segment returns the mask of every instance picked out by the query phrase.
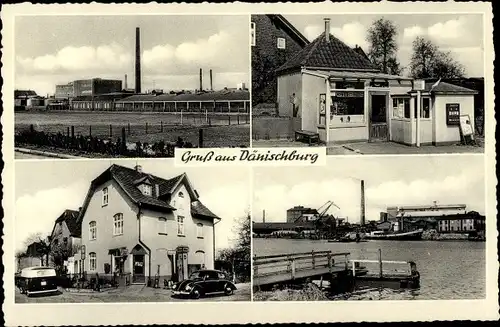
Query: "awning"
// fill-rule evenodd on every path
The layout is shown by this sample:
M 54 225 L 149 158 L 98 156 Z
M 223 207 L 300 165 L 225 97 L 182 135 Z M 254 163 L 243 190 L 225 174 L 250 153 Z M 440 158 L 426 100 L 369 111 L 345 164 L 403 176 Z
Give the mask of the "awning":
M 331 80 L 340 79 L 346 79 L 355 80 L 359 79 L 368 80 L 378 80 L 385 81 L 389 80 L 404 81 L 413 81 L 412 78 L 395 75 L 380 73 L 367 72 L 353 71 L 332 71 L 310 70 L 304 70 L 305 73 L 309 73 L 331 79 Z

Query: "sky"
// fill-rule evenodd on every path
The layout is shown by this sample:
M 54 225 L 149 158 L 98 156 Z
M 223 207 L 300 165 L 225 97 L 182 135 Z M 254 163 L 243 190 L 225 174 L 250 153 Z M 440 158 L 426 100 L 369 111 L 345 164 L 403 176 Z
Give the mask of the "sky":
M 165 178 L 174 177 L 185 172 L 200 196 L 200 200 L 213 212 L 222 219 L 216 226 L 216 248 L 220 249 L 233 245 L 236 238 L 237 221 L 243 217 L 249 212 L 250 203 L 250 194 L 249 189 L 250 175 L 247 167 L 234 167 L 230 169 L 226 167 L 178 168 L 173 165 L 173 160 L 96 160 L 74 161 L 56 160 L 16 161 L 16 200 L 15 247 L 17 251 L 23 249 L 25 240 L 31 235 L 40 232 L 44 236 L 50 234 L 56 219 L 67 209 L 78 210 L 82 205 L 92 180 L 109 167 L 113 163 L 132 168 L 137 164 L 141 165 L 145 172 Z
M 249 79 L 249 16 L 222 15 L 218 16 L 205 15 L 199 16 L 154 16 L 150 15 L 124 16 L 113 16 L 17 16 L 15 23 L 15 87 L 19 89 L 34 89 L 39 95 L 54 94 L 56 84 L 64 84 L 74 80 L 95 77 L 125 80 L 123 75 L 128 74 L 128 88 L 134 88 L 135 28 L 141 27 L 142 71 L 142 90 L 161 89 L 168 90 L 197 89 L 199 85 L 199 69 L 202 68 L 204 73 L 204 88 L 209 88 L 209 70 L 213 69 L 213 79 L 214 89 L 231 88 L 242 82 L 248 85 Z
M 422 205 L 432 205 L 434 200 L 439 204 L 467 204 L 467 211 L 473 210 L 485 215 L 485 169 L 483 156 L 469 155 L 471 156 L 402 156 L 397 158 L 389 156 L 375 158 L 365 157 L 350 158 L 334 157 L 328 158 L 326 166 L 306 167 L 279 167 L 254 168 L 254 197 L 252 207 L 252 221 L 261 223 L 264 209 L 266 222 L 286 222 L 286 210 L 294 206 L 301 205 L 307 207 L 318 208 L 328 201 L 333 201 L 340 209 L 333 206 L 327 213 L 339 217 L 347 217 L 350 223 L 360 223 L 361 180 L 365 180 L 365 195 L 366 221 L 380 219 L 380 212 L 386 211 L 387 206 Z
M 483 19 L 481 14 L 438 14 L 426 13 L 425 15 L 418 14 L 356 15 L 349 14 L 337 15 L 284 15 L 301 33 L 311 41 L 324 31 L 324 23 L 323 18 L 330 18 L 331 33 L 352 47 L 356 45 L 361 46 L 366 53 L 369 47 L 366 38 L 367 31 L 373 22 L 380 18 L 391 20 L 397 28 L 397 42 L 399 47 L 398 58 L 402 66 L 408 67 L 411 56 L 411 46 L 413 41 L 418 35 L 430 39 L 444 51 L 450 51 L 454 59 L 465 65 L 466 76 L 473 77 L 484 77 L 483 34 Z M 405 75 L 408 70 L 403 71 Z

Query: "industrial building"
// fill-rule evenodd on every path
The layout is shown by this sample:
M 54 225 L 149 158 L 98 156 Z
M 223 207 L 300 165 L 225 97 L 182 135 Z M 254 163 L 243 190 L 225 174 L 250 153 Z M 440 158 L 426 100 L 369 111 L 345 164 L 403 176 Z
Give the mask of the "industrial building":
M 77 80 L 67 83 L 69 84 L 56 85 L 55 98 L 58 99 L 72 99 L 76 97 L 83 96 L 93 96 L 112 93 L 118 92 L 122 92 L 122 82 L 123 81 L 119 80 L 96 78 L 91 79 Z

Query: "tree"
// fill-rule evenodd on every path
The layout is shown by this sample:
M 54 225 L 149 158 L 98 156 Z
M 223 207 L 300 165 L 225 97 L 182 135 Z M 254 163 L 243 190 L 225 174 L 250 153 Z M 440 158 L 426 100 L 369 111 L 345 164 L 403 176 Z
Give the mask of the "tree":
M 397 54 L 398 46 L 396 41 L 397 33 L 396 27 L 392 21 L 382 18 L 373 22 L 372 26 L 368 29 L 367 40 L 370 45 L 368 53 L 368 56 L 371 62 L 378 67 L 384 73 L 388 74 L 399 75 L 402 70 L 397 59 Z
M 260 49 L 259 45 L 252 46 L 252 104 L 255 105 L 262 103 L 276 102 L 275 96 L 276 96 L 277 83 L 275 70 L 277 69 L 285 63 L 287 59 L 286 52 L 282 51 L 278 52 L 275 56 L 267 54 Z
M 42 266 L 44 265 L 44 256 L 45 258 L 45 265 L 48 266 L 48 262 L 50 250 L 50 241 L 48 237 L 43 238 L 40 232 L 30 235 L 25 241 L 24 243 L 27 249 L 26 255 L 29 256 L 36 257 L 40 258 Z
M 419 36 L 413 42 L 413 51 L 410 63 L 410 73 L 413 78 L 423 79 L 426 78 L 460 78 L 464 77 L 465 71 L 464 67 L 460 63 L 453 59 L 450 52 L 443 52 L 431 41 Z
M 239 220 L 235 231 L 237 236 L 235 244 L 231 247 L 219 250 L 217 256 L 217 260 L 225 267 L 229 268 L 233 274 L 233 278 L 236 278 L 242 282 L 249 281 L 251 272 L 250 268 L 251 254 L 251 239 L 250 226 L 251 222 L 250 215 L 248 214 Z

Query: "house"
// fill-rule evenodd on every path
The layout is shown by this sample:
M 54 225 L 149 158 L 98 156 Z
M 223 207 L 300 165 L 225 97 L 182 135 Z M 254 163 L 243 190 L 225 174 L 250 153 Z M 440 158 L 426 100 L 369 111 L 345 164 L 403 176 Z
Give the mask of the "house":
M 107 169 L 92 181 L 78 218 L 82 231 L 82 249 L 78 258 L 81 263 L 81 268 L 85 273 L 102 275 L 113 274 L 130 276 L 132 283 L 144 284 L 151 278 L 159 278 L 161 285 L 166 280 L 184 280 L 191 272 L 202 268 L 213 269 L 215 250 L 215 231 L 214 226 L 220 219 L 205 206 L 185 173 L 170 179 L 166 179 L 143 172 L 139 164 L 133 169 L 114 164 Z
M 308 39 L 303 35 L 286 19 L 282 15 L 274 14 L 267 14 L 265 15 L 251 15 L 252 75 L 252 100 L 254 108 L 258 104 L 270 103 L 274 106 L 277 100 L 277 85 L 275 71 L 278 68 L 302 49 L 309 43 Z
M 417 146 L 428 144 L 436 145 L 457 143 L 462 140 L 461 125 L 462 115 L 466 121 L 474 121 L 474 99 L 475 91 L 440 81 L 433 83 L 422 81 L 416 81 L 411 78 L 381 73 L 378 67 L 371 63 L 364 52 L 357 47 L 353 49 L 330 33 L 330 19 L 325 18 L 325 31 L 277 69 L 277 90 L 278 112 L 280 116 L 290 117 L 290 130 L 304 131 L 318 135 L 320 141 L 326 144 L 362 141 L 388 141 Z
M 50 238 L 51 256 L 52 264 L 56 267 L 63 269 L 68 273 L 72 274 L 79 271 L 78 262 L 74 260 L 74 254 L 78 252 L 81 244 L 81 224 L 78 223 L 78 219 L 79 211 L 66 209 L 55 221 Z
M 35 241 L 28 245 L 26 251 L 22 253 L 18 253 L 16 256 L 16 272 L 20 272 L 22 269 L 30 267 L 38 266 L 42 266 L 47 263 L 46 258 L 46 252 L 47 253 L 45 244 L 43 240 Z

